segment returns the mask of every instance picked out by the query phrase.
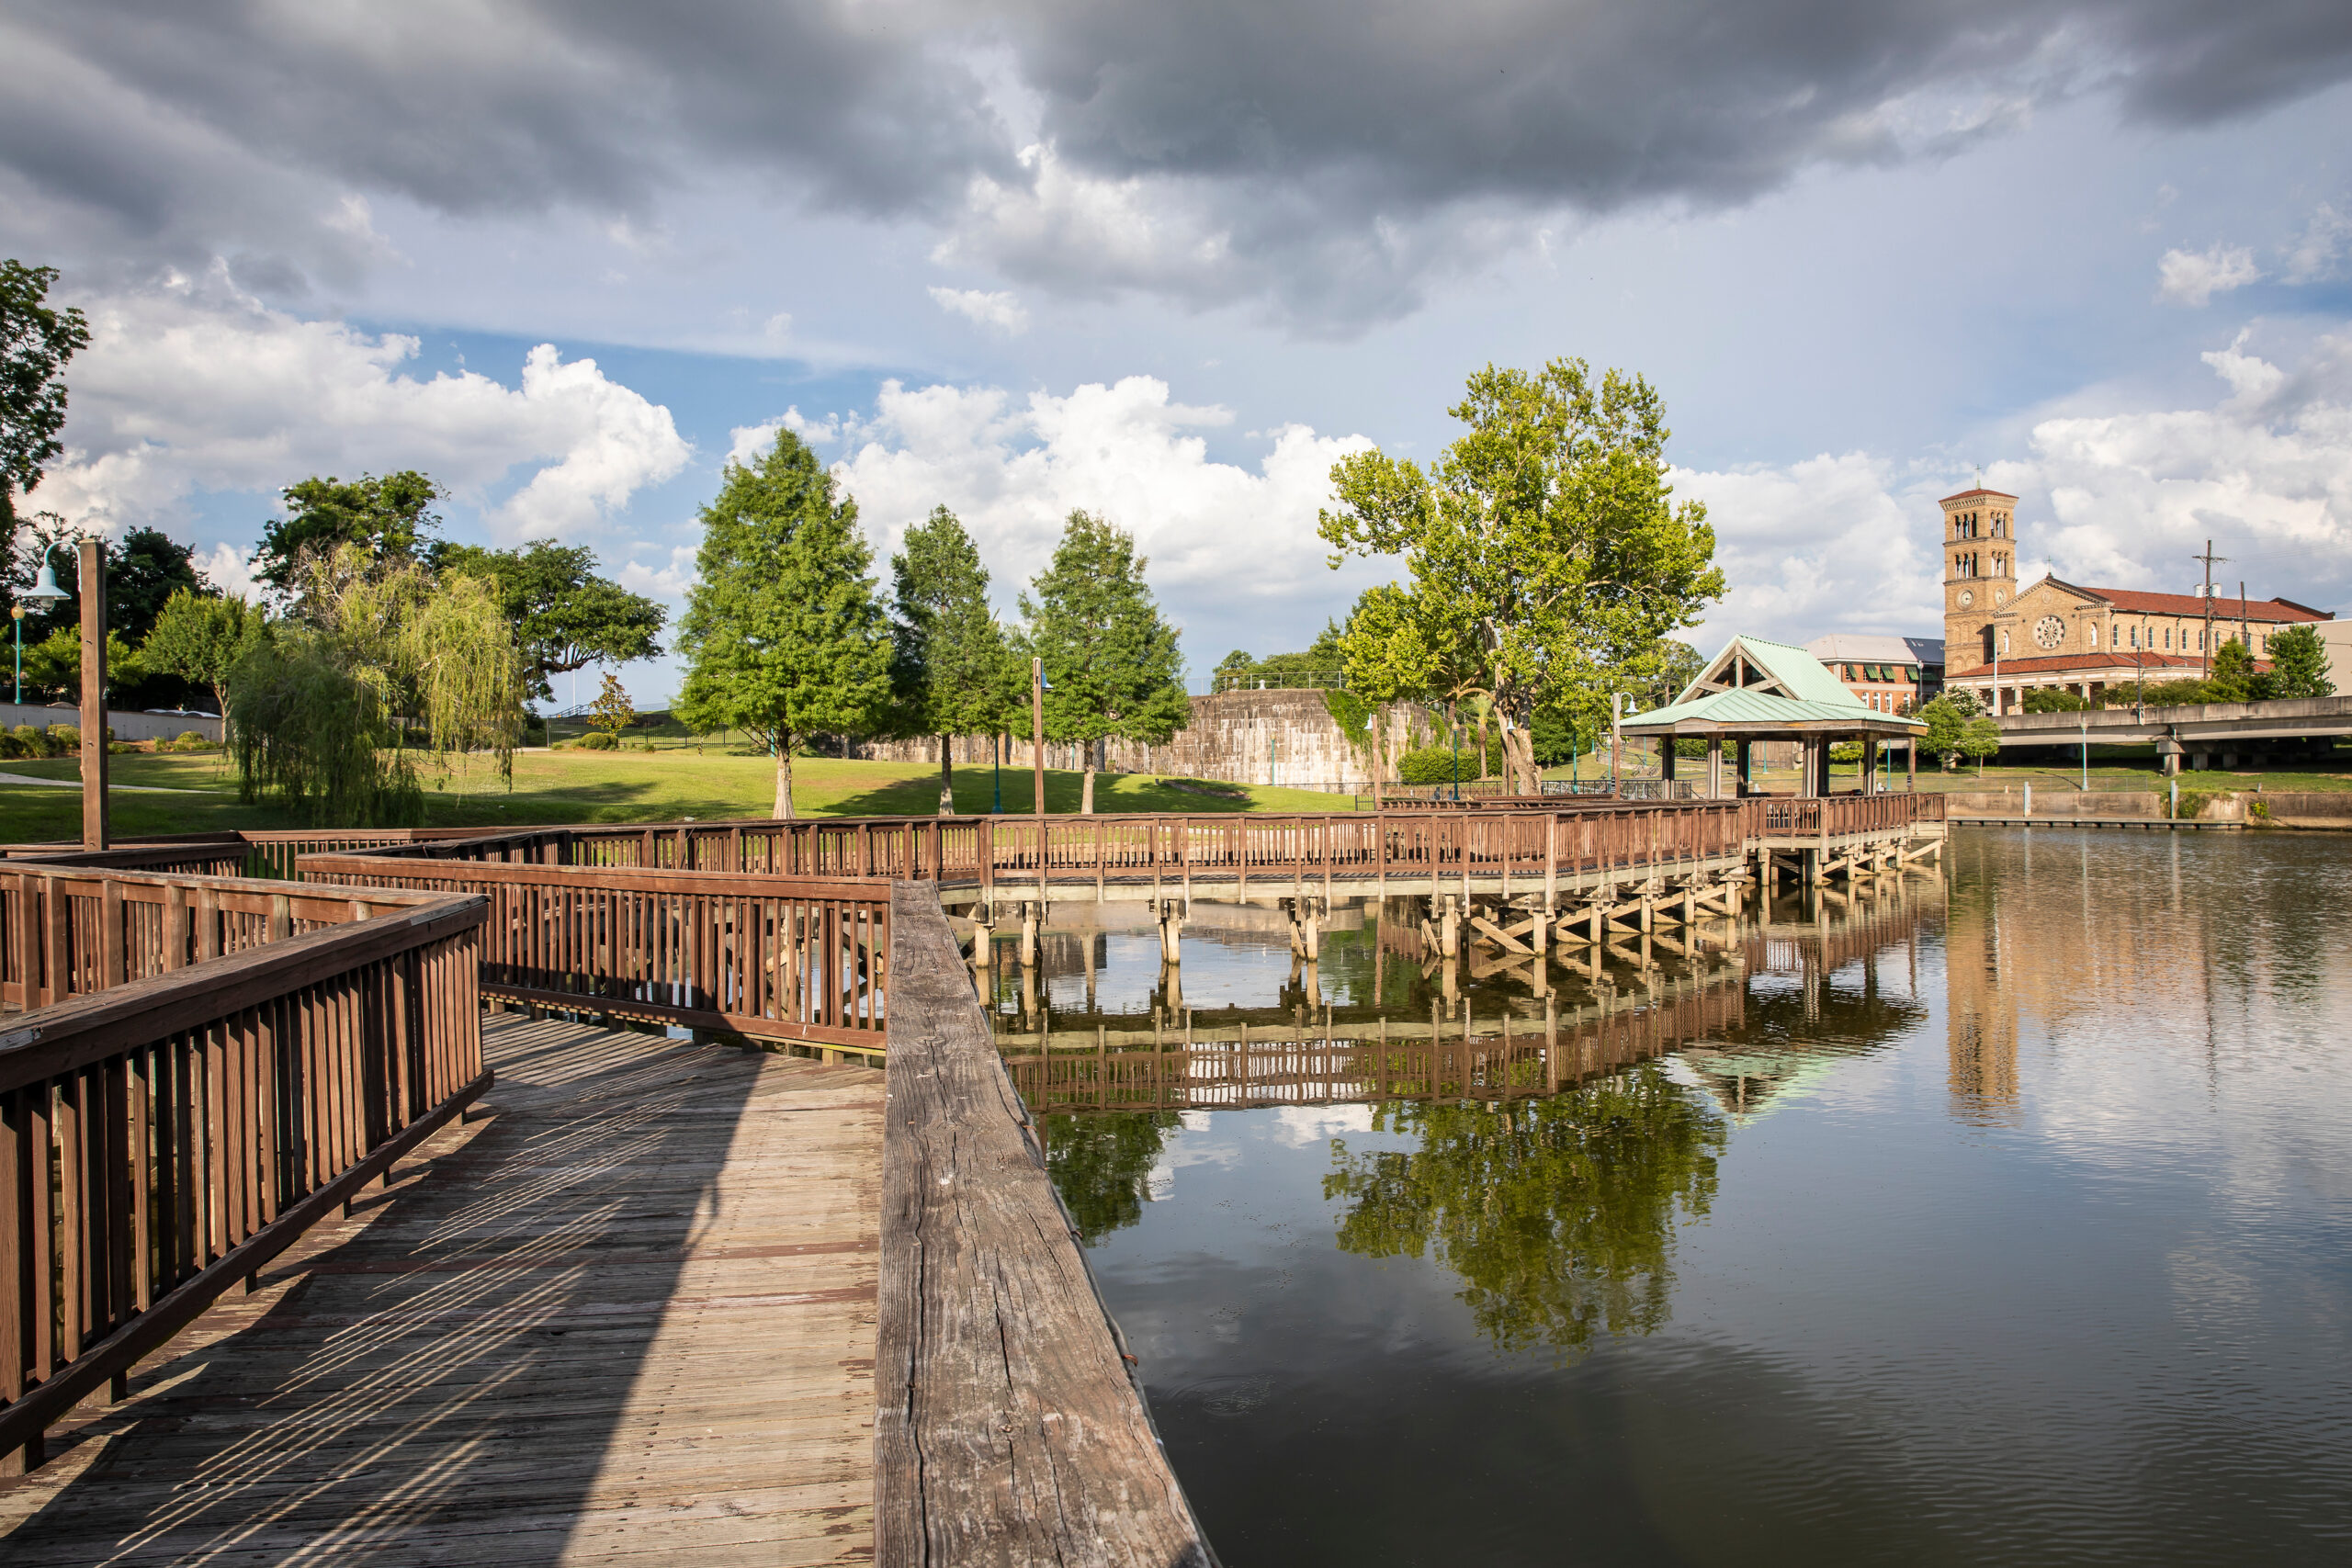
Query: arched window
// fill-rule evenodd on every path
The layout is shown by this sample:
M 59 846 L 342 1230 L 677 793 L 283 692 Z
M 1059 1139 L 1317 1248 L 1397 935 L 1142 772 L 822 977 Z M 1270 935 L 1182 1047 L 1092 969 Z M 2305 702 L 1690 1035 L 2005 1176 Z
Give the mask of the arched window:
M 2098 626 L 2095 624 L 2088 626 L 2088 647 L 2095 650 L 2098 646 L 2099 637 Z

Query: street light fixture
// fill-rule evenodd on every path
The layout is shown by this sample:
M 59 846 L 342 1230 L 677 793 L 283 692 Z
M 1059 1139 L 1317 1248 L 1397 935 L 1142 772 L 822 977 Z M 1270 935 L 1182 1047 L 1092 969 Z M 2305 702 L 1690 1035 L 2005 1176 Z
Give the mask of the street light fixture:
M 25 598 L 40 601 L 43 607 L 70 596 L 56 582 L 54 570 L 45 547 L 35 586 L 25 594 Z M 16 660 L 15 675 L 15 703 L 22 705 L 22 625 L 26 613 L 22 604 L 12 606 L 12 618 L 15 624 Z

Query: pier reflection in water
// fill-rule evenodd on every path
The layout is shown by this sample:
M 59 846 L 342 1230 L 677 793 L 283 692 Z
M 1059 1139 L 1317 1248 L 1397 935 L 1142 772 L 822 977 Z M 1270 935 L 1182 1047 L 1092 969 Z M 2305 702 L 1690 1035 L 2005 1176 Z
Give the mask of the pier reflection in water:
M 1950 867 L 1772 903 L 1758 918 L 1616 945 L 1598 962 L 1427 962 L 1410 909 L 1339 911 L 1315 966 L 1297 962 L 1278 913 L 1196 905 L 1176 972 L 1143 917 L 1051 928 L 1026 978 L 1008 944 L 986 976 L 1015 1082 L 1046 1120 L 1050 1164 L 1142 1368 L 1171 1452 L 1227 1562 L 2329 1561 L 2352 1506 L 2346 1222 L 2346 940 L 2322 917 L 2344 863 L 2338 841 L 2107 840 L 2064 832 L 1956 835 Z

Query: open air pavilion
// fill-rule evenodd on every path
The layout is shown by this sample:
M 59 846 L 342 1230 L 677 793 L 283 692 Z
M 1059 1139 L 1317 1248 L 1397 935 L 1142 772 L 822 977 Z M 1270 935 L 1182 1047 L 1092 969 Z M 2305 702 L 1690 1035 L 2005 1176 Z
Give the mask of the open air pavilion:
M 1791 741 L 1802 747 L 1800 797 L 1828 796 L 1830 751 L 1833 745 L 1853 740 L 1863 748 L 1860 794 L 1877 789 L 1880 751 L 1891 743 L 1901 743 L 1906 757 L 1906 788 L 1916 788 L 1917 738 L 1927 728 L 1920 719 L 1872 710 L 1804 649 L 1739 634 L 1712 659 L 1695 680 L 1668 706 L 1626 716 L 1619 726 L 1622 736 L 1659 738 L 1662 775 L 1670 781 L 1677 773 L 1676 739 L 1700 738 L 1709 742 L 1703 798 L 1723 798 L 1764 793 L 1751 787 L 1751 748 L 1758 742 Z M 1726 744 L 1734 750 L 1734 765 L 1726 778 Z

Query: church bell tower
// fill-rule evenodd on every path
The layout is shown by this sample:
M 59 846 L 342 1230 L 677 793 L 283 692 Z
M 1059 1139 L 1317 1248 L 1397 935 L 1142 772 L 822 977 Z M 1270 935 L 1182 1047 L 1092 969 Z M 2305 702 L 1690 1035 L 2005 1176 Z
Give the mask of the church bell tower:
M 1942 499 L 1945 615 L 1945 672 L 1947 681 L 1992 663 L 1999 637 L 2011 624 L 2017 587 L 2013 522 L 2016 496 L 1979 487 Z M 2004 649 L 2001 657 L 2015 657 L 2015 649 Z

